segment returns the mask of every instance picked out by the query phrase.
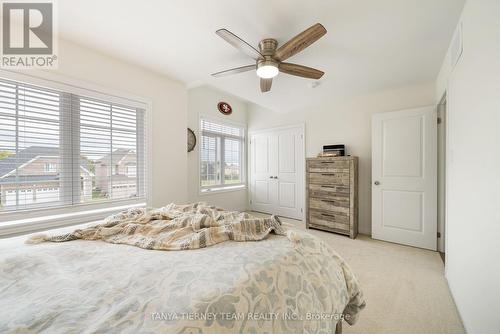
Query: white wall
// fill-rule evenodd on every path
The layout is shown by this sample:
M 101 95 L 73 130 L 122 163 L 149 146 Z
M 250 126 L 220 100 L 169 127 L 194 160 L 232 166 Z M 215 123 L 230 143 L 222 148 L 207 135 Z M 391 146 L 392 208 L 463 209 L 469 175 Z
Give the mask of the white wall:
M 226 192 L 214 193 L 199 195 L 199 142 L 200 138 L 199 129 L 199 120 L 201 115 L 212 119 L 231 122 L 235 122 L 246 126 L 247 120 L 247 104 L 245 101 L 209 86 L 203 86 L 188 90 L 188 126 L 196 133 L 198 143 L 193 151 L 188 153 L 188 185 L 189 201 L 194 202 L 201 201 L 227 209 L 232 210 L 244 211 L 248 208 L 247 201 L 247 189 L 234 190 Z M 232 106 L 233 110 L 232 114 L 227 116 L 220 113 L 217 108 L 217 103 L 223 100 Z
M 187 117 L 187 90 L 183 84 L 167 77 L 117 59 L 60 39 L 59 46 L 59 69 L 39 73 L 47 73 L 48 77 L 55 74 L 63 78 L 70 78 L 98 85 L 108 89 L 121 91 L 152 100 L 152 177 L 154 181 L 152 187 L 152 206 L 162 206 L 172 201 L 182 203 L 187 201 L 187 160 L 186 139 Z
M 248 122 L 249 131 L 284 125 L 306 123 L 306 157 L 314 157 L 321 151 L 324 144 L 345 144 L 349 154 L 358 156 L 360 165 L 359 174 L 359 232 L 365 234 L 371 234 L 371 115 L 375 113 L 424 106 L 434 104 L 434 93 L 435 87 L 433 83 L 423 85 L 407 87 L 389 91 L 384 91 L 362 96 L 357 96 L 320 107 L 307 109 L 284 114 L 265 109 L 255 105 L 249 105 Z
M 464 49 L 462 57 L 452 72 L 446 58 L 438 81 L 438 98 L 447 90 L 448 121 L 448 187 L 447 191 L 448 197 L 446 243 L 446 275 L 453 295 L 467 332 L 471 334 L 489 334 L 500 333 L 500 191 L 500 0 L 468 0 L 462 15 Z

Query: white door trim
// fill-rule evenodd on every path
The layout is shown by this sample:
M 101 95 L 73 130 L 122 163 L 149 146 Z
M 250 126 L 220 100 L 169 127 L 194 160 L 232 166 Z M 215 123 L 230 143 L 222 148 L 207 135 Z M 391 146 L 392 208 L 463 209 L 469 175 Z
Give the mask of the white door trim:
M 302 201 L 301 199 L 302 207 L 302 221 L 305 221 L 305 211 L 306 200 L 305 196 L 306 190 L 305 178 L 306 156 L 306 130 L 305 123 L 300 123 L 292 125 L 281 126 L 263 129 L 251 130 L 248 131 L 247 150 L 247 172 L 248 178 L 247 182 L 248 186 L 248 205 L 251 210 L 253 210 L 253 206 L 251 202 L 252 196 L 251 182 L 252 178 L 251 171 L 252 162 L 251 153 L 251 139 L 253 135 L 268 132 L 299 128 L 301 132 L 302 142 L 302 153 L 299 157 L 300 165 L 301 163 L 303 173 L 300 173 L 299 179 L 300 185 L 302 189 Z
M 444 250 L 446 258 L 447 259 L 449 255 L 448 250 L 448 220 L 449 214 L 448 210 L 449 206 L 449 186 L 450 174 L 449 170 L 452 157 L 452 153 L 450 149 L 450 137 L 449 137 L 451 125 L 450 118 L 450 112 L 449 97 L 450 93 L 447 86 L 438 104 L 446 103 L 446 107 L 444 108 L 445 120 L 445 186 L 445 195 L 444 202 L 445 218 L 444 222 L 445 230 L 444 242 L 445 246 Z M 446 260 L 445 263 L 445 277 L 447 277 L 448 269 L 448 260 Z
M 438 116 L 441 118 L 441 122 L 438 122 L 438 188 L 441 184 L 444 188 L 440 190 L 445 194 L 443 194 L 438 191 L 438 231 L 441 235 L 438 239 L 437 251 L 445 253 L 446 245 L 446 238 L 447 232 L 446 228 L 447 214 L 447 186 L 448 184 L 447 179 L 448 175 L 447 170 L 448 166 L 447 161 L 448 150 L 447 143 L 448 136 L 447 125 L 448 121 L 447 116 L 446 93 L 445 93 L 436 107 Z M 444 144 L 444 152 L 440 152 L 441 144 Z M 440 163 L 444 163 L 444 170 L 441 169 Z M 444 176 L 440 174 L 444 172 Z M 444 213 L 443 217 L 440 216 Z

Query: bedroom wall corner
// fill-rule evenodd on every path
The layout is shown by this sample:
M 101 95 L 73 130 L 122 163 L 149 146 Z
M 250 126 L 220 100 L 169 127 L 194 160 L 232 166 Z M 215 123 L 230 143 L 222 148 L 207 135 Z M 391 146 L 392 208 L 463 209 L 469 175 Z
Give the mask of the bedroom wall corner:
M 435 104 L 435 83 L 427 83 L 417 85 L 334 100 L 325 105 L 286 113 L 273 111 L 254 104 L 249 104 L 248 119 L 248 127 L 249 131 L 301 123 L 305 123 L 306 149 L 306 157 L 315 157 L 321 150 L 324 144 L 346 144 L 348 154 L 359 156 L 359 232 L 371 236 L 371 117 L 373 113 L 404 109 Z
M 247 189 L 231 190 L 232 191 L 213 192 L 209 194 L 200 194 L 199 181 L 199 155 L 200 135 L 199 131 L 200 117 L 205 117 L 222 121 L 234 122 L 240 124 L 247 125 L 247 102 L 241 99 L 210 86 L 200 86 L 188 90 L 188 127 L 193 130 L 197 138 L 197 144 L 193 151 L 188 153 L 188 198 L 190 202 L 206 202 L 229 210 L 244 211 L 248 210 L 248 202 Z M 227 116 L 221 114 L 217 108 L 217 104 L 221 101 L 227 102 L 232 106 L 233 110 L 232 114 Z

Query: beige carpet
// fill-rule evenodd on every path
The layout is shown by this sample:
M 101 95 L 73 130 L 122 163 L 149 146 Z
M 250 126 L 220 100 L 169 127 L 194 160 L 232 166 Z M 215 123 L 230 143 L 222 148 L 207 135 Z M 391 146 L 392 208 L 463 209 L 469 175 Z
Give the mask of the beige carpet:
M 361 235 L 353 241 L 347 237 L 327 232 L 309 229 L 309 232 L 323 239 L 330 245 L 348 262 L 361 283 L 367 304 L 366 308 L 362 311 L 358 323 L 351 327 L 344 323 L 344 334 L 358 333 L 363 334 L 457 334 L 465 333 L 444 276 L 444 266 L 438 253 L 410 247 L 374 240 L 366 236 Z M 283 220 L 305 229 L 305 224 L 299 221 L 288 219 Z M 251 212 L 255 215 L 266 216 L 261 214 Z

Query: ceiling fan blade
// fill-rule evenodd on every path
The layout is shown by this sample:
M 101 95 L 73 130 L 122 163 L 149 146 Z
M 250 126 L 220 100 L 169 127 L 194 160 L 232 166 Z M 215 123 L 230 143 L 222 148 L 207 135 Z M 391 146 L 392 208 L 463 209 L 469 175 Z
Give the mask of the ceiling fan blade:
M 220 29 L 216 31 L 216 34 L 222 38 L 234 47 L 240 51 L 244 53 L 250 57 L 256 60 L 264 58 L 261 53 L 254 48 L 249 44 L 231 32 L 226 29 Z
M 288 74 L 301 77 L 313 79 L 320 79 L 324 74 L 324 72 L 316 69 L 301 65 L 294 64 L 290 63 L 280 63 L 279 66 L 279 71 Z
M 273 57 L 275 59 L 279 61 L 283 61 L 296 54 L 300 52 L 312 44 L 324 35 L 326 34 L 327 30 L 320 23 L 316 23 L 316 24 L 307 29 L 296 36 L 280 47 L 276 52 Z
M 255 70 L 256 69 L 256 65 L 248 65 L 240 67 L 239 67 L 226 70 L 218 72 L 211 74 L 214 77 L 221 77 L 229 75 L 236 74 L 249 71 L 251 70 Z
M 260 80 L 260 84 L 261 92 L 265 93 L 266 92 L 270 91 L 272 84 L 272 78 L 267 79 L 261 78 Z

